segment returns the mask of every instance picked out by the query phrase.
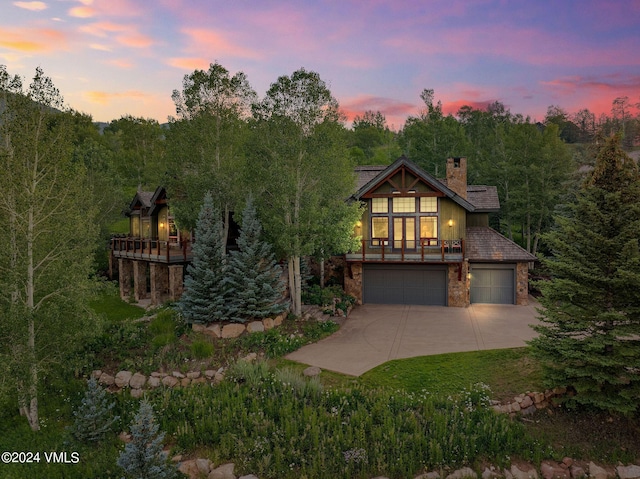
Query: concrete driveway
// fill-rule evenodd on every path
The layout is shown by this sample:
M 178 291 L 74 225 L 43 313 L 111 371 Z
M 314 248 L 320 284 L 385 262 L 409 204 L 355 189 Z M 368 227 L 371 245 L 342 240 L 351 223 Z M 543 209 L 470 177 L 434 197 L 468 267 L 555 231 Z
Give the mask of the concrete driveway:
M 446 353 L 519 347 L 524 346 L 526 341 L 537 335 L 528 325 L 538 324 L 536 307 L 540 305 L 530 297 L 530 304 L 526 306 L 475 304 L 467 308 L 407 305 L 365 305 L 356 307 L 338 332 L 329 337 L 289 354 L 287 358 L 295 361 L 346 374 L 357 376 L 389 360 Z

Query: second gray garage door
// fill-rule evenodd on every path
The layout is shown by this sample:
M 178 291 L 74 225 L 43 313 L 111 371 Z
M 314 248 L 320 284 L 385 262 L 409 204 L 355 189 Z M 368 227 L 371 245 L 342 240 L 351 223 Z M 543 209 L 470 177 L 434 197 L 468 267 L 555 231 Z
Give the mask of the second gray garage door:
M 364 303 L 389 304 L 447 305 L 447 292 L 446 281 L 447 275 L 446 266 L 414 265 L 398 265 L 364 264 L 363 276 Z
M 513 304 L 515 301 L 515 266 L 511 265 L 472 265 L 470 299 L 471 303 Z

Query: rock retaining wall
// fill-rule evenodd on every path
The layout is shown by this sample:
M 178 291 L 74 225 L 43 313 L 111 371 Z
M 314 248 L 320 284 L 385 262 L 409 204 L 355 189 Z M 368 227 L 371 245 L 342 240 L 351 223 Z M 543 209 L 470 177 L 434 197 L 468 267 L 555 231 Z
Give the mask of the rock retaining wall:
M 574 393 L 563 387 L 559 388 L 549 389 L 544 392 L 528 392 L 515 397 L 513 400 L 505 403 L 495 402 L 492 406 L 496 412 L 501 413 L 527 415 L 533 414 L 536 410 L 545 409 L 554 405 L 553 401 Z

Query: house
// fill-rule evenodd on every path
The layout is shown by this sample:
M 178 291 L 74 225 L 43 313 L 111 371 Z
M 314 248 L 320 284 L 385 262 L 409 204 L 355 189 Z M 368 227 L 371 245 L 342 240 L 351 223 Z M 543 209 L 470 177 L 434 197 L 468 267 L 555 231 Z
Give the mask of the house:
M 180 234 L 170 213 L 165 187 L 158 187 L 155 192 L 137 191 L 125 214 L 129 217 L 130 226 L 128 235 L 112 237 L 110 252 L 110 276 L 117 270 L 120 288 L 120 295 L 123 300 L 128 300 L 132 291 L 136 301 L 150 299 L 152 304 L 159 304 L 167 300 L 177 300 L 182 293 L 183 287 L 184 267 L 191 259 L 191 235 Z
M 359 303 L 438 305 L 464 307 L 472 303 L 501 303 L 522 305 L 528 303 L 528 263 L 536 260 L 535 256 L 489 227 L 489 213 L 498 212 L 500 207 L 496 187 L 467 185 L 467 158 L 448 158 L 445 180 L 438 180 L 403 156 L 387 167 L 367 166 L 356 168 L 358 190 L 351 199 L 364 203 L 365 210 L 355 229 L 355 234 L 362 238 L 360 249 L 347 254 L 344 281 L 346 292 L 354 296 Z

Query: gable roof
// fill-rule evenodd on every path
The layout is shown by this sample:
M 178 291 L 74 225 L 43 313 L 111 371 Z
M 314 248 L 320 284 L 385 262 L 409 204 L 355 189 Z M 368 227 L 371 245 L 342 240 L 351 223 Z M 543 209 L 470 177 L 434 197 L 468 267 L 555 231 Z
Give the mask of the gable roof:
M 474 205 L 476 209 L 475 212 L 498 212 L 500 208 L 500 204 L 496 186 L 476 185 L 467 185 L 467 201 Z
M 536 256 L 528 252 L 523 248 L 491 228 L 489 227 L 468 227 L 466 229 L 466 244 L 465 249 L 469 261 L 482 262 L 493 262 L 497 261 L 504 262 L 529 262 L 537 260 Z
M 468 211 L 472 212 L 476 210 L 475 206 L 450 189 L 442 182 L 416 165 L 403 155 L 390 165 L 381 170 L 373 169 L 382 167 L 367 167 L 370 169 L 355 171 L 363 176 L 358 176 L 357 182 L 359 184 L 364 183 L 352 197 L 359 200 L 363 195 L 377 187 L 396 171 L 403 167 L 409 170 L 426 183 L 442 193 Z
M 155 192 L 144 191 L 138 190 L 136 194 L 132 200 L 129 206 L 129 210 L 131 211 L 142 208 L 149 208 L 151 205 L 151 200 Z

